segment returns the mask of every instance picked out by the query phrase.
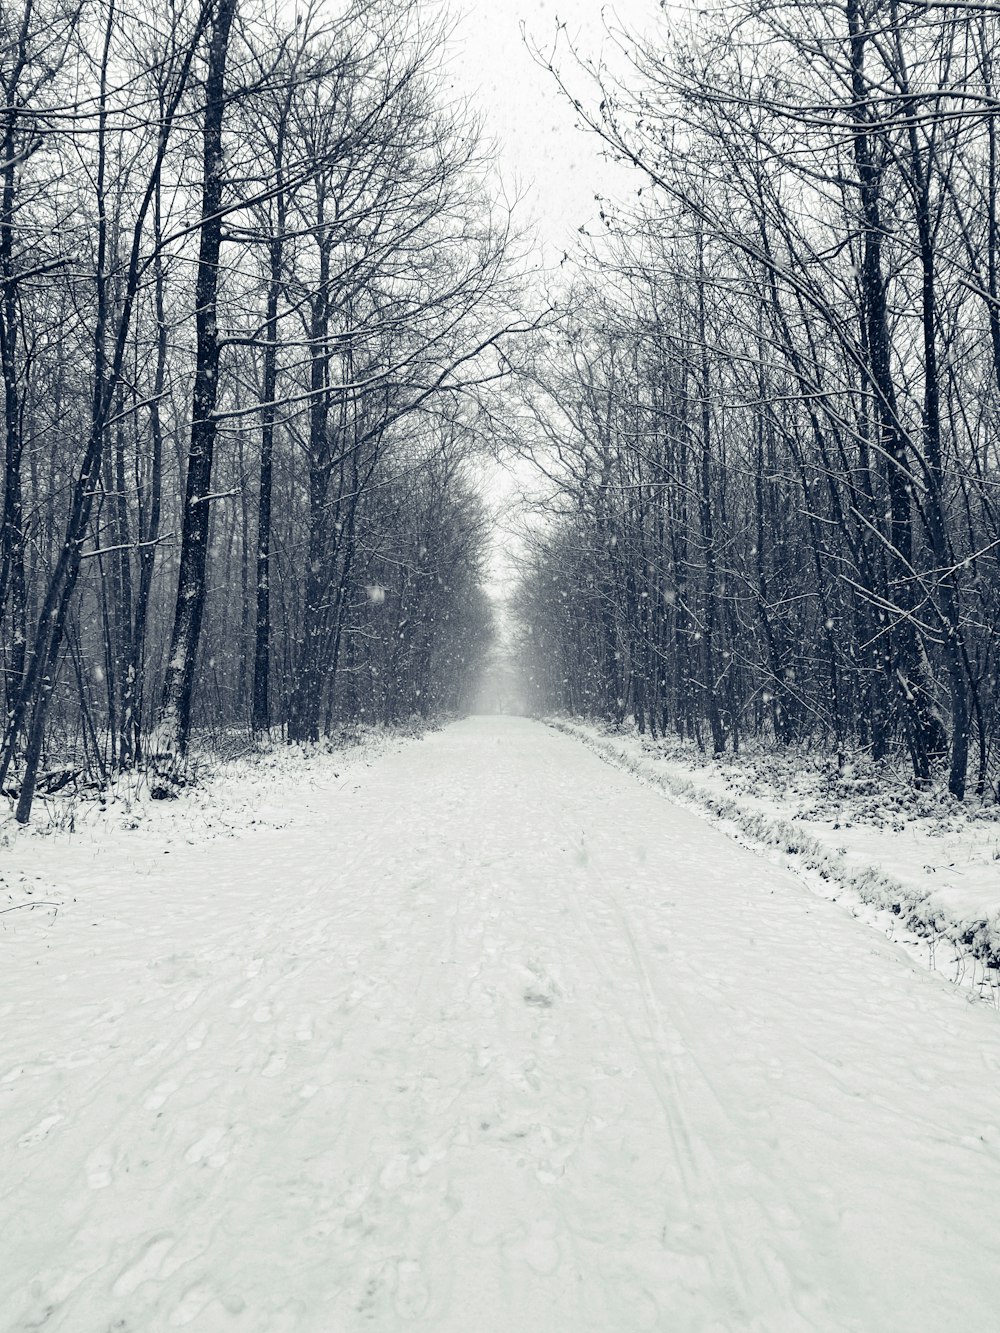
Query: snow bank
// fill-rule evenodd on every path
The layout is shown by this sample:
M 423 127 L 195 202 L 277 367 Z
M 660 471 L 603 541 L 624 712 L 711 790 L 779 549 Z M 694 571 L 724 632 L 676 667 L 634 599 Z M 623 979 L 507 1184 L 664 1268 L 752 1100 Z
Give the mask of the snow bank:
M 781 859 L 827 897 L 838 899 L 924 959 L 931 966 L 1000 1007 L 1000 812 L 996 806 L 962 805 L 944 791 L 919 792 L 859 755 L 838 774 L 835 764 L 805 751 L 758 751 L 712 758 L 674 737 L 655 741 L 634 732 L 615 732 L 575 720 L 548 719 L 551 726 L 582 741 L 602 758 L 657 786 L 676 801 L 698 811 L 733 836 Z
M 30 825 L 18 825 L 9 810 L 0 815 L 0 927 L 25 924 L 27 916 L 51 918 L 62 904 L 69 860 L 84 849 L 112 860 L 133 845 L 139 832 L 143 849 L 169 855 L 171 850 L 220 838 L 239 839 L 267 829 L 294 828 L 312 817 L 313 809 L 335 791 L 348 786 L 380 757 L 422 734 L 415 728 L 348 727 L 315 745 L 272 744 L 256 747 L 229 759 L 208 750 L 194 751 L 186 765 L 187 785 L 175 787 L 173 800 L 156 799 L 152 793 L 161 787 L 153 770 L 121 774 L 111 788 L 98 793 L 61 792 L 54 796 L 38 796 Z

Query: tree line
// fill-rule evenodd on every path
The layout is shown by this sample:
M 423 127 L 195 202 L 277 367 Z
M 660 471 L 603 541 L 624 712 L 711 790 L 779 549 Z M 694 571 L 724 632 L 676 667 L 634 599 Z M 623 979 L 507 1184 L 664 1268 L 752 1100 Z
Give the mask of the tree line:
M 997 794 L 1000 619 L 1000 417 L 1000 250 L 996 8 L 877 0 L 735 2 L 646 43 L 618 32 L 620 77 L 580 61 L 568 75 L 580 118 L 638 173 L 636 206 L 605 215 L 608 235 L 568 303 L 571 313 L 538 361 L 526 399 L 531 451 L 550 484 L 528 541 L 517 605 L 535 704 L 690 737 L 718 754 L 750 737 L 823 743 L 842 758 L 855 745 L 879 758 L 904 753 L 919 784 L 942 772 L 954 796 Z
M 0 334 L 5 468 L 0 531 L 0 655 L 4 724 L 0 742 L 0 782 L 24 822 L 55 763 L 101 780 L 154 754 L 183 760 L 194 726 L 245 727 L 307 741 L 345 719 L 390 720 L 460 707 L 490 636 L 490 609 L 482 589 L 488 527 L 473 468 L 485 441 L 479 398 L 507 369 L 505 347 L 530 326 L 520 310 L 510 210 L 497 205 L 475 119 L 442 96 L 439 29 L 409 0 L 271 10 L 256 0 L 19 0 L 0 10 Z

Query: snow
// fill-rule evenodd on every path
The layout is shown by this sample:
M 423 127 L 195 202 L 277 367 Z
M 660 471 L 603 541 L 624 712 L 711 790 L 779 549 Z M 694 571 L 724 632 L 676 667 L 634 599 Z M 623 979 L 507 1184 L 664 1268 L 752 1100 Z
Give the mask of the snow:
M 707 814 L 717 826 L 794 867 L 813 887 L 850 905 L 851 909 L 910 948 L 926 964 L 1000 1008 L 1000 805 L 958 802 L 942 789 L 919 793 L 906 781 L 859 759 L 838 776 L 832 760 L 825 763 L 801 750 L 758 750 L 738 755 L 708 756 L 674 738 L 655 741 L 631 731 L 611 733 L 589 724 L 554 718 L 550 724 L 582 741 L 606 759 L 666 791 L 676 801 Z
M 342 1333 L 358 1329 L 565 1333 L 619 1330 L 931 1330 L 993 1327 L 1000 1282 L 1000 1025 L 994 1012 L 969 1000 L 842 909 L 566 736 L 527 720 L 479 717 L 375 754 L 276 757 L 273 775 L 244 764 L 176 803 L 97 816 L 74 835 L 17 836 L 0 855 L 19 866 L 15 889 L 62 902 L 57 913 L 20 910 L 0 918 L 4 983 L 0 998 L 0 1320 L 2 1329 Z

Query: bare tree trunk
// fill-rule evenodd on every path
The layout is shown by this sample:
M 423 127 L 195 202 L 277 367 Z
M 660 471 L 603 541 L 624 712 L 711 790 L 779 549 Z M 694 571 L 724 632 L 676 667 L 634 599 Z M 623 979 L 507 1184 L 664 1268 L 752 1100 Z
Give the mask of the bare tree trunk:
M 259 482 L 256 563 L 256 605 L 251 722 L 254 732 L 268 731 L 270 723 L 269 699 L 270 689 L 270 599 L 271 519 L 274 435 L 276 414 L 278 307 L 282 273 L 285 225 L 285 202 L 282 184 L 284 121 L 277 126 L 276 161 L 278 176 L 276 188 L 276 228 L 269 244 L 269 279 L 263 364 L 261 443 L 259 466 Z
M 196 663 L 206 596 L 206 573 L 212 470 L 217 427 L 215 416 L 220 362 L 220 341 L 217 323 L 217 303 L 223 215 L 224 166 L 222 132 L 226 100 L 225 80 L 231 29 L 238 0 L 219 0 L 214 14 L 205 85 L 202 194 L 196 293 L 196 349 L 191 431 L 183 512 L 178 589 L 163 692 L 161 742 L 170 753 L 183 757 L 189 740 Z
M 161 405 L 165 387 L 168 349 L 168 338 L 164 294 L 164 268 L 160 246 L 162 226 L 161 211 L 161 192 L 158 185 L 154 205 L 154 233 L 156 248 L 154 263 L 154 315 L 156 322 L 156 356 L 150 412 L 151 455 L 146 514 L 140 516 L 139 584 L 136 599 L 133 635 L 133 647 L 136 676 L 133 693 L 133 754 L 137 762 L 141 758 L 145 697 L 147 633 L 150 599 L 160 525 L 162 493 L 163 437 Z
M 18 127 L 18 85 L 27 60 L 27 42 L 30 8 L 26 5 L 11 72 L 6 80 L 4 104 L 4 131 L 0 143 L 0 191 L 0 279 L 4 287 L 0 303 L 0 360 L 4 391 L 4 445 L 5 477 L 2 513 L 0 517 L 0 626 L 10 602 L 11 626 L 11 645 L 4 692 L 8 715 L 12 713 L 23 679 L 27 641 L 27 600 L 24 521 L 21 470 L 22 450 L 17 355 L 17 278 L 14 262 L 14 244 Z
M 869 37 L 857 0 L 847 0 L 855 129 L 852 146 L 859 177 L 864 239 L 861 277 L 869 359 L 868 371 L 880 427 L 880 450 L 886 461 L 890 509 L 890 535 L 896 570 L 889 587 L 898 614 L 898 624 L 890 637 L 894 649 L 889 665 L 899 712 L 917 780 L 929 779 L 931 755 L 942 746 L 942 728 L 931 707 L 927 691 L 925 656 L 914 621 L 915 593 L 912 576 L 914 555 L 909 444 L 900 424 L 891 367 L 889 323 L 882 255 L 883 227 L 880 196 L 880 170 L 874 159 L 869 103 L 870 91 L 865 70 L 865 55 Z
M 702 622 L 705 702 L 712 739 L 714 754 L 723 754 L 726 743 L 726 733 L 719 705 L 715 636 L 718 623 L 717 574 L 711 474 L 712 412 L 710 393 L 710 378 L 705 299 L 704 239 L 700 232 L 697 239 L 698 329 L 700 364 L 699 404 L 700 408 L 701 452 L 699 475 L 699 514 L 705 567 L 702 603 Z

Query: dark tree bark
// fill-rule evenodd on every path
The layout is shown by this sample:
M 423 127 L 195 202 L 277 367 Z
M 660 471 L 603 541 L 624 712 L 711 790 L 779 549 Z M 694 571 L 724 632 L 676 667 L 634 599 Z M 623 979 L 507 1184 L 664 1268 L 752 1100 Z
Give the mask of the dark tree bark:
M 196 285 L 196 348 L 191 430 L 182 522 L 178 589 L 163 691 L 160 742 L 171 754 L 185 755 L 190 733 L 195 670 L 207 589 L 206 570 L 214 451 L 217 431 L 216 411 L 221 348 L 217 314 L 225 177 L 222 134 L 226 102 L 226 77 L 231 30 L 238 0 L 218 0 L 213 15 L 205 85 L 199 251 Z

